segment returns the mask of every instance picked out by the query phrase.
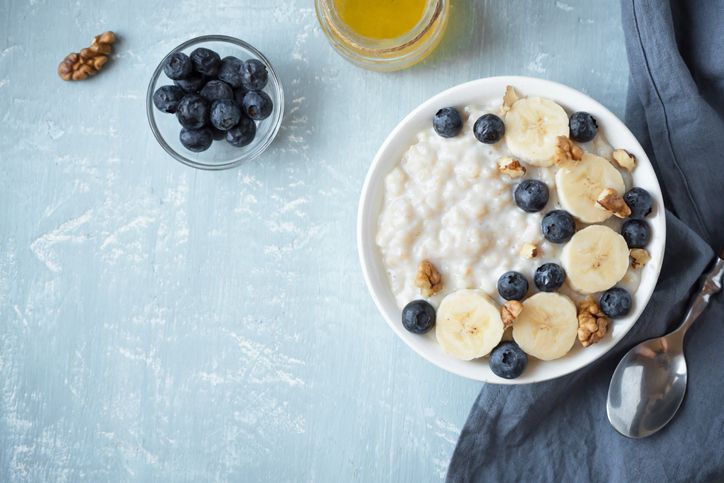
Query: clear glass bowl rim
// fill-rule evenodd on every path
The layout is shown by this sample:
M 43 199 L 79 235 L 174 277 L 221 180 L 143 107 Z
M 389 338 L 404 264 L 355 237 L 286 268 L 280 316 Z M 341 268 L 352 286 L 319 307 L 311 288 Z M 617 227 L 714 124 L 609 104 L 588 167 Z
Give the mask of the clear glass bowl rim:
M 271 144 L 280 130 L 284 109 L 284 95 L 282 85 L 271 62 L 258 50 L 250 44 L 240 39 L 224 35 L 202 35 L 183 42 L 165 54 L 154 71 L 149 82 L 146 99 L 146 111 L 149 124 L 155 138 L 166 152 L 178 161 L 191 167 L 206 170 L 221 170 L 233 168 L 246 161 L 253 160 L 264 152 Z M 274 109 L 271 115 L 265 122 L 269 121 L 273 123 L 265 138 L 260 141 L 254 148 L 243 156 L 225 163 L 211 164 L 192 159 L 177 151 L 168 144 L 156 123 L 153 100 L 154 88 L 163 70 L 163 62 L 171 53 L 183 50 L 200 43 L 213 42 L 230 43 L 247 50 L 256 57 L 265 63 L 269 71 L 270 82 L 274 85 L 276 92 L 274 99 Z

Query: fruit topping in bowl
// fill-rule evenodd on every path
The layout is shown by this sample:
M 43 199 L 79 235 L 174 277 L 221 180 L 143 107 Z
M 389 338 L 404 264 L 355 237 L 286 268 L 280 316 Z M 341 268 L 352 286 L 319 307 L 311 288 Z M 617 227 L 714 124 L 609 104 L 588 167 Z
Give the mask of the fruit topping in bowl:
M 517 206 L 523 210 L 530 213 L 541 211 L 547 205 L 549 198 L 549 190 L 547 184 L 541 181 L 534 179 L 526 179 L 516 186 L 514 193 L 514 199 Z
M 436 337 L 445 352 L 461 360 L 470 360 L 487 355 L 501 341 L 504 331 L 504 325 L 498 307 L 482 290 L 470 289 L 464 289 L 449 294 L 441 302 L 437 312 Z
M 436 133 L 441 136 L 446 138 L 455 137 L 461 132 L 463 125 L 462 119 L 458 111 L 453 107 L 446 107 L 448 108 L 443 108 L 438 111 L 433 118 L 433 127 Z
M 436 320 L 436 313 L 434 307 L 425 300 L 416 300 L 409 303 L 403 308 L 402 315 L 403 326 L 412 333 L 421 334 L 428 332 L 435 324 Z
M 528 360 L 526 353 L 513 341 L 505 341 L 498 345 L 491 353 L 489 360 L 491 371 L 500 377 L 508 379 L 513 379 L 519 377 L 526 368 Z

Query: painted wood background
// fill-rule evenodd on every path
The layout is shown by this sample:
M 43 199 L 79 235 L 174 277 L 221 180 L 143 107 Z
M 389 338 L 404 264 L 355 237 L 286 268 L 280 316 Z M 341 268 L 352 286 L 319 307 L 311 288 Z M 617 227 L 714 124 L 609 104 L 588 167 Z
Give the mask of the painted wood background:
M 152 481 L 438 481 L 443 478 L 452 449 L 480 385 L 433 368 L 396 339 L 376 311 L 361 278 L 355 247 L 356 203 L 368 164 L 387 133 L 405 114 L 426 98 L 457 83 L 496 74 L 523 74 L 558 80 L 588 93 L 622 115 L 628 76 L 617 1 L 454 0 L 446 40 L 428 61 L 402 73 L 376 74 L 349 65 L 326 44 L 309 0 L 119 1 L 0 0 L 0 482 Z M 190 37 L 217 32 L 243 38 L 261 49 L 277 67 L 286 91 L 287 109 L 279 138 L 263 157 L 232 171 L 208 173 L 182 166 L 165 154 L 149 132 L 145 116 L 145 90 L 153 68 L 168 50 Z M 87 45 L 92 36 L 110 28 L 122 37 L 111 64 L 100 76 L 82 83 L 62 83 L 54 71 L 64 55 Z

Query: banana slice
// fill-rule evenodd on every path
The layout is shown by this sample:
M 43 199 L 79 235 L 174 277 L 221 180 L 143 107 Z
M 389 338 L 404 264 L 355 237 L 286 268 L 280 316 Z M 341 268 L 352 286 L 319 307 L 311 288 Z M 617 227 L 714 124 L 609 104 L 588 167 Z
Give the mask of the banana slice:
M 567 275 L 567 280 L 573 289 L 584 294 L 589 294 L 606 290 L 612 287 L 624 277 L 627 271 L 629 262 L 629 251 L 625 239 L 619 234 L 607 226 L 599 225 L 592 225 L 578 231 L 564 247 L 561 256 L 561 261 Z
M 498 307 L 487 296 L 482 290 L 472 289 L 464 289 L 449 294 L 442 301 L 437 311 L 436 330 L 436 337 L 443 350 L 448 354 L 458 359 L 469 360 L 481 357 L 488 354 L 502 339 L 504 328 Z
M 619 171 L 607 159 L 588 153 L 584 153 L 581 160 L 572 164 L 568 163 L 560 168 L 556 174 L 556 184 L 558 196 L 562 206 L 574 216 L 586 223 L 600 223 L 611 216 L 611 212 L 600 206 L 597 202 L 598 197 L 604 189 L 611 188 L 621 195 L 625 192 L 625 184 Z
M 529 355 L 545 361 L 560 358 L 570 351 L 577 337 L 578 322 L 575 304 L 567 297 L 558 293 L 539 292 L 523 302 L 523 310 L 514 323 L 512 335 L 516 343 Z
M 515 157 L 523 158 L 528 164 L 545 167 L 553 165 L 557 136 L 569 136 L 569 120 L 568 116 L 562 107 L 549 99 L 537 97 L 528 97 L 516 101 L 511 107 L 505 118 L 505 135 L 507 146 Z

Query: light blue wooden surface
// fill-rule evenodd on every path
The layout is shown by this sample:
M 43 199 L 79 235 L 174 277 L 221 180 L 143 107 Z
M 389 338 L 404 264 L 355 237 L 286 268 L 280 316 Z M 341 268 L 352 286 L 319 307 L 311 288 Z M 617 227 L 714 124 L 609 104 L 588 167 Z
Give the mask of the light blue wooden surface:
M 319 30 L 311 2 L 283 0 L 68 2 L 0 0 L 0 481 L 332 481 L 437 481 L 442 479 L 454 445 L 480 384 L 445 373 L 424 361 L 396 339 L 378 315 L 362 281 L 355 248 L 356 202 L 368 164 L 387 133 L 408 111 L 433 94 L 463 81 L 496 74 L 534 75 L 560 81 L 587 92 L 621 115 L 624 105 L 627 70 L 617 1 L 454 1 L 449 29 L 443 44 L 426 63 L 399 74 L 377 74 L 354 68 L 334 53 Z M 144 99 L 147 80 L 161 57 L 180 41 L 209 32 L 241 37 L 261 49 L 277 67 L 286 91 L 287 111 L 278 140 L 262 158 L 230 172 L 195 172 L 166 156 L 146 125 Z M 109 69 L 87 83 L 63 83 L 54 74 L 58 62 L 69 52 L 87 45 L 92 36 L 110 28 L 122 36 Z

